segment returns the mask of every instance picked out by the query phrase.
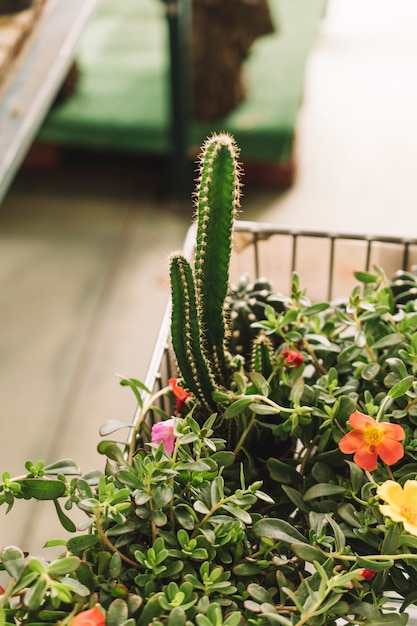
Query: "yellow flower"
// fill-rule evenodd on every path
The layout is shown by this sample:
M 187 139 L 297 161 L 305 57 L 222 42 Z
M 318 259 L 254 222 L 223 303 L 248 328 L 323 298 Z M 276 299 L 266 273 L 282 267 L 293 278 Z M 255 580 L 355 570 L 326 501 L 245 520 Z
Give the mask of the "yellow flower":
M 395 522 L 402 522 L 405 530 L 411 534 L 417 536 L 417 480 L 407 480 L 402 488 L 400 484 L 389 479 L 377 488 L 377 494 L 388 504 L 381 504 L 379 507 L 382 514 L 390 518 Z

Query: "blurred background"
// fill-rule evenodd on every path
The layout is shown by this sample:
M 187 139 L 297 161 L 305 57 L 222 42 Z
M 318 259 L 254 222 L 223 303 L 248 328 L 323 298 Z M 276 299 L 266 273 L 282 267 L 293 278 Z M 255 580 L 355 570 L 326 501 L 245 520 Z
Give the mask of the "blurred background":
M 144 379 L 168 296 L 167 256 L 181 246 L 193 215 L 191 195 L 195 157 L 200 141 L 214 130 L 227 130 L 237 136 L 245 175 L 241 218 L 324 230 L 417 236 L 417 81 L 417 4 L 412 0 L 286 0 L 269 0 L 269 18 L 237 62 L 236 104 L 222 114 L 183 110 L 183 85 L 177 84 L 178 121 L 173 134 L 168 21 L 162 0 L 120 3 L 115 0 L 100 0 L 80 38 L 61 99 L 50 108 L 0 207 L 0 287 L 2 331 L 0 338 L 0 468 L 19 476 L 27 459 L 53 461 L 64 456 L 74 458 L 85 472 L 104 464 L 96 449 L 100 424 L 111 418 L 131 420 L 136 406 L 132 392 L 119 386 L 118 375 Z M 0 516 L 0 544 L 17 543 L 26 549 L 38 550 L 49 536 L 63 537 L 51 503 L 17 504 L 7 516 Z M 219 78 L 222 92 L 233 85 L 230 75 Z M 207 65 L 202 61 L 196 71 L 208 82 Z M 183 63 L 180 41 L 177 62 Z M 172 152 L 173 140 L 182 152 Z

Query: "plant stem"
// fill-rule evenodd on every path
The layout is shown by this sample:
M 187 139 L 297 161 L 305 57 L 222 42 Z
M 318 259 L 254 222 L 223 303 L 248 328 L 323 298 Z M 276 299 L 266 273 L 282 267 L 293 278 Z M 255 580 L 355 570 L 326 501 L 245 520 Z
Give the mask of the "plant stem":
M 138 418 L 134 427 L 132 430 L 129 443 L 129 452 L 127 462 L 131 464 L 136 448 L 136 439 L 141 426 L 147 415 L 151 409 L 157 399 L 165 395 L 170 392 L 171 389 L 168 385 L 154 394 L 152 394 L 147 402 L 142 405 Z
M 236 446 L 233 452 L 235 456 L 237 456 L 250 432 L 256 421 L 256 414 L 252 413 L 252 417 L 250 419 L 248 424 L 242 433 Z
M 95 516 L 95 522 L 100 538 L 103 542 L 109 549 L 111 552 L 119 554 L 120 558 L 125 562 L 135 568 L 140 570 L 140 566 L 138 562 L 134 561 L 125 555 L 116 548 L 111 542 L 108 538 L 103 529 L 101 524 L 99 515 L 101 511 L 97 510 Z

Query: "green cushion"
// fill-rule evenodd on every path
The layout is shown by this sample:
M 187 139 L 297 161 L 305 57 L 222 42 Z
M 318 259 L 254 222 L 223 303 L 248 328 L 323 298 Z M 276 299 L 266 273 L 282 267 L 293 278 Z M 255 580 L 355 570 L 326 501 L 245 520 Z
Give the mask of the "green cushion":
M 68 100 L 52 109 L 40 132 L 40 138 L 75 146 L 100 148 L 158 154 L 169 154 L 169 96 L 167 28 L 163 2 L 159 0 L 102 0 L 80 41 L 77 53 L 80 75 L 76 91 Z M 302 97 L 306 62 L 327 0 L 270 0 L 270 6 L 277 24 L 277 33 L 260 38 L 252 47 L 250 55 L 245 64 L 245 73 L 249 88 L 247 99 L 228 116 L 213 123 L 193 123 L 191 127 L 191 142 L 199 146 L 206 136 L 217 130 L 226 130 L 233 133 L 242 151 L 242 159 L 285 161 L 290 158 L 294 137 L 296 120 Z

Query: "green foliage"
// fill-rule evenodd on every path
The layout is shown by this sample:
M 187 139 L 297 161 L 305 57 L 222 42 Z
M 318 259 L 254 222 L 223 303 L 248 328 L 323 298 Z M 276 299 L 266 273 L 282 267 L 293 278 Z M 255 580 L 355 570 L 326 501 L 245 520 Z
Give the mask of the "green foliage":
M 51 501 L 64 528 L 72 533 L 65 541 L 51 540 L 47 545 L 64 547 L 61 557 L 51 560 L 27 555 L 17 546 L 5 546 L 0 553 L 0 568 L 9 581 L 0 595 L 0 625 L 70 625 L 75 615 L 100 605 L 108 626 L 257 626 L 393 625 L 407 623 L 406 609 L 417 602 L 417 504 L 407 501 L 408 526 L 384 514 L 378 488 L 390 480 L 401 486 L 417 477 L 417 302 L 414 298 L 414 273 L 398 276 L 390 283 L 381 271 L 356 273 L 359 282 L 345 302 L 311 302 L 294 273 L 290 295 L 275 294 L 267 280 L 252 283 L 246 276 L 236 290 L 228 288 L 228 270 L 233 219 L 240 200 L 236 148 L 230 136 L 213 136 L 204 146 L 197 202 L 197 249 L 193 265 L 178 253 L 171 258 L 172 313 L 172 340 L 187 396 L 168 386 L 153 394 L 137 379 L 121 379 L 121 384 L 131 389 L 138 401 L 138 414 L 134 425 L 115 419 L 102 426 L 99 451 L 106 459 L 105 469 L 84 474 L 68 458 L 51 465 L 28 462 L 21 477 L 4 472 L 0 482 L 0 504 L 10 513 L 17 499 Z M 375 469 L 364 468 L 358 460 L 340 450 L 340 441 L 352 429 L 349 420 L 355 411 L 404 428 L 403 455 L 390 465 L 377 458 Z M 161 443 L 152 438 L 151 416 L 170 423 Z M 167 395 L 183 404 L 174 417 L 160 409 L 159 398 Z M 71 519 L 74 506 L 85 514 L 77 529 Z M 127 427 L 130 440 L 116 440 L 112 435 Z M 396 593 L 397 609 L 390 608 L 389 597 Z M 236 343 L 229 335 L 230 328 L 239 329 Z

